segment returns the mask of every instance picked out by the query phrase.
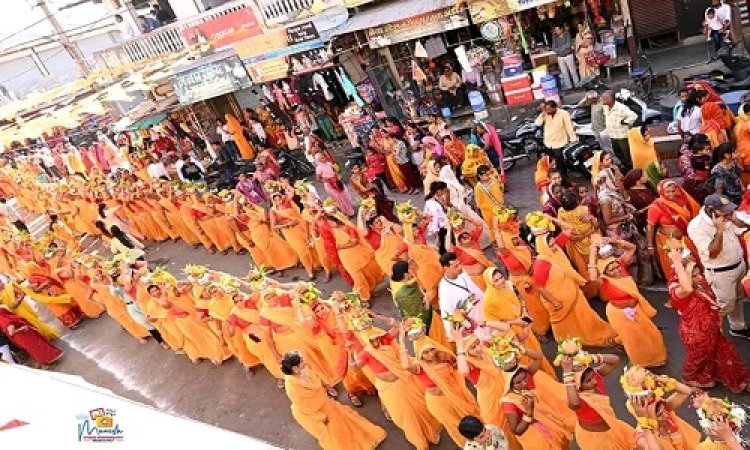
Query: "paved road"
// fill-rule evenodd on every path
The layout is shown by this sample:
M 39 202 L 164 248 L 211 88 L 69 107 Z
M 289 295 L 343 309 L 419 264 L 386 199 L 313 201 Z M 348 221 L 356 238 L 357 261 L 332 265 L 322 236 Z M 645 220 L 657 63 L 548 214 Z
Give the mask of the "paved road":
M 253 378 L 247 378 L 238 362 L 230 360 L 218 368 L 206 362 L 194 366 L 185 356 L 176 355 L 153 342 L 140 345 L 107 316 L 96 320 L 85 321 L 79 329 L 66 334 L 60 344 L 67 353 L 55 370 L 82 376 L 89 382 L 110 389 L 116 393 L 156 407 L 166 412 L 189 417 L 261 439 L 282 447 L 298 450 L 317 449 L 314 441 L 293 420 L 285 394 L 276 388 L 274 380 L 261 368 Z M 248 255 L 212 255 L 202 249 L 194 250 L 181 242 L 150 245 L 148 249 L 148 257 L 154 264 L 163 265 L 177 272 L 187 263 L 207 264 L 214 269 L 238 275 L 244 275 L 251 261 Z M 684 353 L 677 334 L 677 320 L 675 312 L 662 308 L 666 295 L 663 289 L 643 292 L 659 310 L 655 323 L 663 330 L 669 351 L 669 364 L 658 372 L 678 377 Z M 508 202 L 517 206 L 522 214 L 538 206 L 538 196 L 532 187 L 531 176 L 534 164 L 530 161 L 520 163 L 509 175 Z M 388 430 L 388 438 L 380 448 L 392 450 L 409 448 L 401 432 L 385 421 L 376 398 L 366 398 L 362 414 Z M 618 415 L 626 421 L 633 423 L 623 406 L 623 396 L 615 375 L 606 380 Z M 372 305 L 377 312 L 395 315 L 394 307 L 383 283 L 377 291 Z M 345 288 L 343 281 L 336 276 L 330 283 L 318 285 L 325 293 Z M 746 363 L 750 363 L 750 343 L 734 339 Z M 438 449 L 454 449 L 454 445 L 444 433 Z M 686 408 L 680 413 L 691 422 L 696 423 L 694 412 Z M 301 269 L 288 271 L 285 280 L 304 275 Z M 553 355 L 554 350 L 549 343 L 545 349 L 548 356 Z M 596 302 L 595 308 L 603 315 L 603 304 Z M 722 396 L 728 394 L 722 388 L 713 392 Z M 347 402 L 342 390 L 341 401 Z

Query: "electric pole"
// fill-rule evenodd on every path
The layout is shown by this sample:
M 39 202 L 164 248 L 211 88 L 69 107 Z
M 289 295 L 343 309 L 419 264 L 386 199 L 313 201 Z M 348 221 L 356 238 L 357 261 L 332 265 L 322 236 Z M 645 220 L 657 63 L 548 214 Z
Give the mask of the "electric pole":
M 50 10 L 45 0 L 37 0 L 37 6 L 41 8 L 50 23 L 57 34 L 62 45 L 76 64 L 82 77 L 88 76 L 91 71 L 80 50 L 75 43 L 70 40 L 61 26 Z

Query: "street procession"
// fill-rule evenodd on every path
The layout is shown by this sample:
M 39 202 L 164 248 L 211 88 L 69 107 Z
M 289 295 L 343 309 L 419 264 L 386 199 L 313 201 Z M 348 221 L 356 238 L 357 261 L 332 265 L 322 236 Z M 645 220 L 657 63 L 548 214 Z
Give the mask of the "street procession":
M 232 0 L 10 0 L 0 35 L 0 359 L 0 446 L 53 444 L 64 450 L 91 443 L 126 448 L 207 444 L 249 449 L 684 450 L 741 450 L 750 448 L 750 325 L 745 316 L 750 290 L 750 47 L 746 0 L 528 0 Z

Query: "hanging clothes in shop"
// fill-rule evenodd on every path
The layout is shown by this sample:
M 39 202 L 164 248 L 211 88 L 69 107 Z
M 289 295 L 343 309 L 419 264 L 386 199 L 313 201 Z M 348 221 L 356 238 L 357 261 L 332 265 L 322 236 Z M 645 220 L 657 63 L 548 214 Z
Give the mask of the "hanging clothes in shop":
M 324 99 L 329 102 L 333 100 L 334 96 L 330 89 L 328 84 L 325 79 L 322 73 L 318 72 L 312 76 L 313 85 L 322 92 Z
M 417 41 L 415 45 L 414 54 L 415 57 L 420 58 L 429 58 L 429 54 L 424 46 L 421 41 Z
M 282 81 L 282 90 L 289 103 L 292 107 L 296 106 L 300 104 L 300 98 L 295 88 L 295 83 L 293 79 L 290 79 L 289 83 L 285 80 Z
M 425 41 L 424 47 L 426 51 L 429 58 L 434 59 L 446 54 L 448 51 L 443 40 L 442 36 L 432 36 Z
M 354 51 L 348 51 L 338 56 L 338 61 L 348 75 L 350 79 L 355 85 L 366 79 L 367 75 L 362 66 L 359 56 Z
M 348 98 L 351 98 L 357 105 L 361 107 L 365 105 L 365 101 L 360 97 L 356 87 L 348 77 L 346 73 L 341 69 L 339 69 L 338 75 L 341 81 L 342 86 Z
M 272 103 L 275 102 L 275 98 L 271 89 L 268 85 L 264 84 L 263 86 L 262 84 L 262 92 L 268 101 Z

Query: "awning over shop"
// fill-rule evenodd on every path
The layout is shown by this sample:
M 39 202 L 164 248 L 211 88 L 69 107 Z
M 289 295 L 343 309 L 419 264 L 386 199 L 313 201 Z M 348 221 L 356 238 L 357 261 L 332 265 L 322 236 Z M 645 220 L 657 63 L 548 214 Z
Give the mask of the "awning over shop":
M 371 8 L 365 9 L 351 17 L 345 24 L 332 30 L 330 35 L 335 36 L 371 28 L 421 15 L 442 9 L 455 7 L 455 0 L 397 0 L 379 4 Z
M 133 123 L 130 118 L 126 117 L 115 123 L 112 130 L 116 132 L 127 131 L 133 131 L 146 129 L 161 122 L 166 119 L 167 115 L 166 113 L 161 113 L 161 114 L 143 119 Z
M 482 23 L 522 11 L 539 7 L 548 4 L 553 3 L 557 0 L 467 0 L 468 7 L 473 23 Z

